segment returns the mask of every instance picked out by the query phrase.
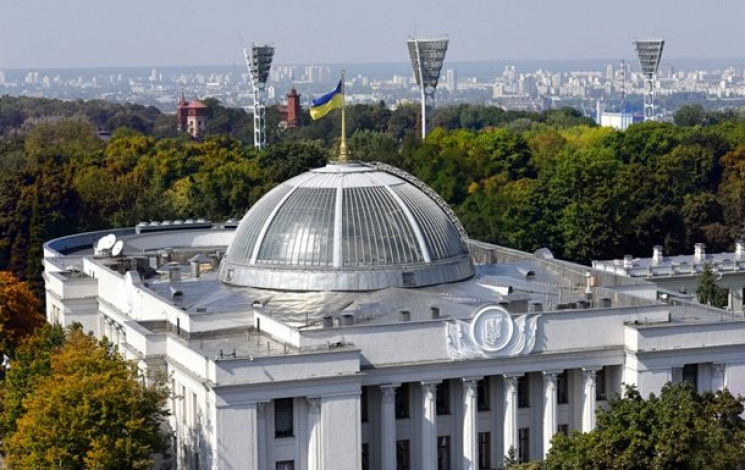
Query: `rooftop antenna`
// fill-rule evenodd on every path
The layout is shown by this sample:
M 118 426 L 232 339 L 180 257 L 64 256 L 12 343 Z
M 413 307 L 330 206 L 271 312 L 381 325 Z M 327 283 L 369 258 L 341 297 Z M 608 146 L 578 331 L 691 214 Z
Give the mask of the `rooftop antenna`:
M 116 245 L 117 239 L 114 234 L 108 234 L 97 241 L 94 245 L 94 255 L 100 255 L 109 253 L 111 249 Z
M 409 53 L 416 82 L 421 91 L 421 115 L 422 139 L 426 138 L 427 132 L 427 118 L 433 111 L 435 103 L 435 93 L 448 45 L 449 38 L 421 39 L 414 37 L 407 41 Z
M 111 253 L 110 253 L 112 257 L 117 257 L 122 254 L 124 242 L 121 240 L 117 240 L 111 249 Z
M 244 48 L 244 54 L 252 86 L 253 94 L 254 139 L 254 147 L 260 149 L 266 147 L 265 109 L 266 93 L 265 89 L 274 53 L 274 47 L 271 45 L 253 43 L 250 49 Z
M 625 99 L 625 88 L 626 66 L 626 62 L 622 58 L 621 63 L 621 82 L 622 80 L 621 89 L 621 108 L 622 112 L 626 112 Z
M 645 39 L 634 41 L 635 48 L 638 56 L 645 79 L 644 108 L 644 121 L 651 121 L 655 120 L 654 105 L 653 101 L 654 95 L 654 84 L 664 45 L 664 39 Z

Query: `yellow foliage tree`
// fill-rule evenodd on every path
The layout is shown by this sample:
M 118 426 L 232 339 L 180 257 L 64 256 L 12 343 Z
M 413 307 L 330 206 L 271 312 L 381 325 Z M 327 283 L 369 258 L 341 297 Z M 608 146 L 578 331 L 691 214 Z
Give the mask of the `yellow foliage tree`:
M 135 364 L 124 360 L 108 344 L 101 344 L 77 328 L 70 332 L 64 345 L 51 358 L 51 374 L 41 379 L 23 403 L 25 413 L 18 419 L 16 431 L 6 438 L 4 448 L 9 466 L 13 469 L 43 468 L 127 470 L 153 468 L 156 454 L 165 454 L 168 447 L 168 436 L 162 432 L 162 423 L 167 413 L 163 408 L 167 394 L 163 381 L 155 380 L 153 385 L 143 385 Z
M 8 271 L 0 271 L 0 351 L 6 353 L 10 353 L 18 346 L 23 339 L 31 335 L 37 327 L 43 324 L 44 319 L 39 311 L 39 303 L 27 284 L 21 281 Z

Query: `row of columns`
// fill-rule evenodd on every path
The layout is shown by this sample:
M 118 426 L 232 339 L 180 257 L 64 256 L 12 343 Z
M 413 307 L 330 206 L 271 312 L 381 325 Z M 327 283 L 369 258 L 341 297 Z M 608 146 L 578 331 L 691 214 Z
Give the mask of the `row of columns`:
M 477 470 L 478 464 L 477 385 L 481 377 L 463 377 L 463 415 L 462 428 L 463 450 L 462 470 Z M 422 468 L 433 469 L 437 468 L 437 438 L 436 389 L 438 382 L 422 382 L 422 402 L 423 415 L 420 429 L 422 442 L 420 459 Z M 381 468 L 396 468 L 396 439 L 395 390 L 401 384 L 387 384 L 381 386 Z M 509 448 L 519 449 L 518 432 L 518 380 L 521 375 L 504 375 L 504 395 L 503 440 L 505 454 Z M 548 452 L 551 439 L 558 430 L 557 405 L 557 376 L 563 371 L 548 371 L 543 373 L 544 406 L 543 413 L 543 445 L 544 453 Z M 582 432 L 593 430 L 595 420 L 595 393 L 596 369 L 583 369 Z

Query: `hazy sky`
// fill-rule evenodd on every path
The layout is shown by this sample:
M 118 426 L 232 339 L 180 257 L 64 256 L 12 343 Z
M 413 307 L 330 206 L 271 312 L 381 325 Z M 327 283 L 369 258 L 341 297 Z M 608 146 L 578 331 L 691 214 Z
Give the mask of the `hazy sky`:
M 179 65 L 221 65 L 242 64 L 241 44 L 253 42 L 272 42 L 276 47 L 275 63 L 298 63 L 401 62 L 408 60 L 405 39 L 416 31 L 420 37 L 448 34 L 450 45 L 446 61 L 538 59 L 578 59 L 633 58 L 633 38 L 665 37 L 665 59 L 745 57 L 745 1 L 736 0 L 387 0 L 71 0 L 0 0 L 0 69 L 18 68 Z

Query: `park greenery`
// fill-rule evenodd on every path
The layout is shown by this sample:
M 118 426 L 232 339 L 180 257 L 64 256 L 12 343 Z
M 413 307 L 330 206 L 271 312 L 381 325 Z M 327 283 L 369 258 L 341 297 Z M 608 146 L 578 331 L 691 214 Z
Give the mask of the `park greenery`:
M 175 117 L 149 107 L 93 101 L 64 101 L 0 96 L 0 351 L 9 357 L 12 365 L 0 384 L 0 435 L 2 451 L 15 468 L 150 468 L 152 456 L 164 452 L 167 445 L 160 431 L 165 392 L 158 377 L 143 385 L 135 366 L 123 360 L 108 343 L 100 343 L 76 329 L 42 326 L 42 245 L 45 240 L 73 233 L 134 225 L 141 221 L 196 218 L 218 221 L 241 216 L 267 191 L 284 180 L 336 158 L 341 128 L 338 111 L 316 122 L 304 115 L 300 128 L 282 129 L 277 107 L 267 109 L 269 147 L 259 151 L 252 146 L 252 119 L 242 110 L 223 108 L 217 100 L 207 99 L 209 118 L 206 136 L 198 141 L 175 133 Z M 416 175 L 444 197 L 458 215 L 472 238 L 529 251 L 548 246 L 557 257 L 587 264 L 589 260 L 651 255 L 652 246 L 660 244 L 667 255 L 690 252 L 694 243 L 703 241 L 711 251 L 728 249 L 742 233 L 745 216 L 745 118 L 736 112 L 710 112 L 697 105 L 682 107 L 673 123 L 639 123 L 624 132 L 600 127 L 570 108 L 537 113 L 504 111 L 499 108 L 467 104 L 441 107 L 433 118 L 436 127 L 423 142 L 419 137 L 418 106 L 404 105 L 392 110 L 381 104 L 348 106 L 349 147 L 355 160 L 388 162 Z M 545 468 L 704 468 L 703 462 L 714 462 L 710 468 L 738 468 L 729 464 L 743 459 L 742 401 L 724 393 L 701 396 L 676 385 L 645 401 L 632 389 L 600 416 L 597 432 L 556 438 Z M 711 273 L 706 274 L 698 299 L 714 306 L 722 302 Z
M 726 470 L 742 468 L 745 457 L 745 421 L 741 418 L 744 398 L 732 396 L 728 391 L 708 392 L 697 394 L 691 384 L 684 382 L 675 385 L 666 384 L 658 396 L 652 394 L 645 400 L 636 389 L 628 387 L 623 398 L 616 397 L 609 400 L 608 408 L 598 412 L 596 429 L 587 433 L 573 432 L 568 436 L 556 434 L 545 462 L 533 466 L 548 470 L 623 469 L 628 470 L 665 469 L 715 469 Z
M 354 105 L 347 108 L 347 127 L 352 158 L 395 164 L 426 182 L 452 205 L 472 238 L 530 251 L 548 246 L 557 257 L 583 263 L 631 255 L 649 256 L 652 246 L 660 243 L 667 254 L 688 253 L 696 242 L 706 243 L 711 251 L 728 249 L 741 234 L 745 211 L 745 118 L 734 112 L 712 112 L 695 105 L 684 107 L 676 114 L 677 123 L 639 123 L 622 132 L 598 126 L 571 108 L 538 113 L 504 111 L 495 107 L 466 104 L 439 108 L 433 120 L 437 126 L 424 141 L 418 138 L 418 106 L 404 105 L 392 110 L 380 103 L 373 105 Z M 10 270 L 40 293 L 41 248 L 43 241 L 70 233 L 133 225 L 141 221 L 205 217 L 216 221 L 239 217 L 270 188 L 288 178 L 335 157 L 341 132 L 338 111 L 316 122 L 305 116 L 300 127 L 282 130 L 276 106 L 267 111 L 269 145 L 264 151 L 252 147 L 252 121 L 243 110 L 223 108 L 216 99 L 206 99 L 210 114 L 206 136 L 199 141 L 175 134 L 175 118 L 151 108 L 107 103 L 1 97 L 0 112 L 0 269 Z
M 86 469 L 152 469 L 157 456 L 165 458 L 170 440 L 163 427 L 166 412 L 164 407 L 167 394 L 163 380 L 154 377 L 144 386 L 135 364 L 124 360 L 108 342 L 99 342 L 76 326 L 64 332 L 60 326 L 45 325 L 24 341 L 13 353 L 13 359 L 0 388 L 0 434 L 5 462 L 10 469 L 45 468 Z

